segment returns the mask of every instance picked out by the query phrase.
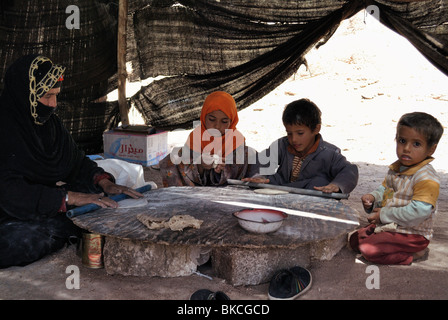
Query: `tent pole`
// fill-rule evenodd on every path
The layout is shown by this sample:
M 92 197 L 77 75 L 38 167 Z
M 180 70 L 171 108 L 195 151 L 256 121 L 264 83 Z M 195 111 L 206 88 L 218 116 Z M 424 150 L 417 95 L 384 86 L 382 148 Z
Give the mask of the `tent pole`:
M 128 0 L 119 0 L 118 28 L 117 55 L 118 79 L 118 102 L 121 120 L 123 128 L 129 125 L 128 111 L 126 99 L 126 80 L 127 76 L 126 67 L 126 38 L 127 20 L 128 4 Z

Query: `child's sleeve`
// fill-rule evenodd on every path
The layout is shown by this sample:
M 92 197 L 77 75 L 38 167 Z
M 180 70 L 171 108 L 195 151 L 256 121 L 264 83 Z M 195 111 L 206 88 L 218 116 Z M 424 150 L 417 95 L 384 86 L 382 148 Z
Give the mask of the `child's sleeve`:
M 335 157 L 333 159 L 332 164 L 331 173 L 335 178 L 330 182 L 338 186 L 342 193 L 349 193 L 353 191 L 357 185 L 359 176 L 358 169 L 357 165 L 350 163 L 339 151 L 334 153 Z
M 439 193 L 439 183 L 433 180 L 422 180 L 415 184 L 413 188 L 413 196 L 410 204 L 402 207 L 390 207 L 381 209 L 380 218 L 382 223 L 389 223 L 394 222 L 400 225 L 408 227 L 411 226 L 415 226 L 421 223 L 431 215 L 433 209 L 436 205 Z
M 380 219 L 383 224 L 386 224 L 394 222 L 401 226 L 408 227 L 414 226 L 418 225 L 425 220 L 431 215 L 432 211 L 432 205 L 428 203 L 416 200 L 412 200 L 411 203 L 406 206 L 400 207 L 392 207 L 382 208 L 380 214 Z
M 440 187 L 439 183 L 433 180 L 423 180 L 414 185 L 413 194 L 412 200 L 416 200 L 430 204 L 435 208 L 436 204 L 439 194 Z
M 376 189 L 372 192 L 370 193 L 375 199 L 375 203 L 381 203 L 383 199 L 384 193 L 386 189 L 384 183 L 381 185 Z

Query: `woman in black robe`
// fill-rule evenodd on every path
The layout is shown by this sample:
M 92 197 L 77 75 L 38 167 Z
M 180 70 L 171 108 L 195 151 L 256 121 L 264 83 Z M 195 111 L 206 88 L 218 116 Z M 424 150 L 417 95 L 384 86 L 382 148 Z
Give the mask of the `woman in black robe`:
M 69 133 L 54 112 L 57 106 L 57 99 L 65 68 L 52 63 L 48 58 L 37 55 L 29 55 L 19 59 L 8 68 L 4 81 L 4 87 L 0 99 L 0 268 L 27 265 L 63 247 L 71 237 L 80 237 L 80 231 L 64 213 L 71 207 L 93 203 L 103 207 L 117 207 L 117 203 L 104 195 L 124 193 L 134 198 L 143 196 L 134 190 L 115 184 L 115 179 L 87 157 L 78 147 Z

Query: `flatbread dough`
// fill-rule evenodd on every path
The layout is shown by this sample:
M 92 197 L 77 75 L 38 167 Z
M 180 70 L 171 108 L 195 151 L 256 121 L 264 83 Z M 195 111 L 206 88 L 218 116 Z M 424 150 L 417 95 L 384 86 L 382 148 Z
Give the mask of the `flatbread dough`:
M 143 198 L 140 198 L 136 199 L 125 199 L 118 202 L 118 208 L 128 208 L 141 207 L 146 206 L 148 202 L 147 199 Z
M 265 188 L 261 188 L 259 189 L 255 189 L 254 192 L 260 194 L 274 195 L 285 194 L 289 193 L 289 192 L 282 190 L 273 189 Z
M 160 218 L 154 217 L 144 214 L 138 214 L 137 217 L 138 220 L 145 225 L 148 229 L 155 230 L 159 229 L 164 228 L 167 221 L 167 219 L 165 218 Z
M 174 231 L 181 231 L 185 228 L 188 227 L 192 227 L 196 229 L 199 229 L 203 221 L 195 218 L 189 215 L 176 215 L 178 216 L 173 216 L 167 223 L 169 228 Z
M 171 219 L 154 217 L 148 215 L 142 214 L 138 214 L 137 219 L 141 222 L 147 227 L 152 230 L 155 230 L 164 228 L 168 228 L 174 231 L 183 231 L 184 228 L 191 227 L 197 229 L 199 229 L 203 221 L 195 218 L 189 215 L 177 215 L 170 218 Z

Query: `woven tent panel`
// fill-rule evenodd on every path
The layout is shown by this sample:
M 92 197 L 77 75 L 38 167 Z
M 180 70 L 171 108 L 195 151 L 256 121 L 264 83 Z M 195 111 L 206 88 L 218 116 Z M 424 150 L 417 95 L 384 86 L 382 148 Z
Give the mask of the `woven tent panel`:
M 380 10 L 386 10 L 402 17 L 402 18 L 407 20 L 417 27 L 427 27 L 445 23 L 447 22 L 447 7 L 446 9 L 447 1 L 445 0 L 432 0 L 409 2 L 405 2 L 381 0 L 376 0 L 375 4 L 380 6 Z
M 109 128 L 116 127 L 119 121 L 119 114 L 118 103 L 98 102 L 92 102 L 87 104 L 86 107 L 80 108 L 68 102 L 64 101 L 59 103 L 57 113 L 81 149 L 82 149 L 88 154 L 98 153 L 102 151 L 103 140 L 102 137 L 104 130 Z
M 447 51 L 447 0 L 410 2 L 384 1 L 283 1 L 255 1 L 233 0 L 209 1 L 186 1 L 154 1 L 151 5 L 140 8 L 136 5 L 133 23 L 138 52 L 140 73 L 142 78 L 160 75 L 170 76 L 142 88 L 131 100 L 142 114 L 146 122 L 155 126 L 176 127 L 180 126 L 189 127 L 199 116 L 202 103 L 207 94 L 215 90 L 225 90 L 235 97 L 239 109 L 243 109 L 268 93 L 295 72 L 303 62 L 307 51 L 321 39 L 333 33 L 341 21 L 369 5 L 379 6 L 381 20 L 385 25 L 409 39 L 429 60 L 443 72 L 448 72 Z
M 0 45 L 2 49 L 0 55 L 0 68 L 2 79 L 8 65 L 22 55 L 30 53 L 40 53 L 49 57 L 56 63 L 61 64 L 67 67 L 63 93 L 60 94 L 62 99 L 73 100 L 83 98 L 87 100 L 92 100 L 100 97 L 107 93 L 107 79 L 116 72 L 116 50 L 111 50 L 116 44 L 115 20 L 109 15 L 105 5 L 95 1 L 87 0 L 77 1 L 77 5 L 80 11 L 80 29 L 67 29 L 66 20 L 70 14 L 66 13 L 66 8 L 74 2 L 69 0 L 47 1 L 24 1 L 15 0 L 13 6 L 5 10 L 0 16 Z
M 150 68 L 153 76 L 160 74 L 175 75 L 154 82 L 140 90 L 131 100 L 142 114 L 146 122 L 156 126 L 172 128 L 180 126 L 190 127 L 193 121 L 198 119 L 203 101 L 207 94 L 215 90 L 224 90 L 233 95 L 240 110 L 264 96 L 291 76 L 303 63 L 306 52 L 320 40 L 332 34 L 343 19 L 358 12 L 362 7 L 356 3 L 344 3 L 340 1 L 332 1 L 338 4 L 339 9 L 332 11 L 317 8 L 313 17 L 309 15 L 303 20 L 296 20 L 289 23 L 262 23 L 245 13 L 246 19 L 237 19 L 234 10 L 239 11 L 235 4 L 225 11 L 223 7 L 210 9 L 207 5 L 202 8 L 195 0 L 195 10 L 185 6 L 145 8 L 145 13 L 154 9 L 155 13 L 151 19 L 147 19 L 145 26 L 151 21 L 151 36 L 147 36 L 145 40 L 160 44 L 159 48 L 153 48 L 154 57 L 149 58 L 158 61 L 153 65 L 140 61 L 142 68 Z M 280 2 L 285 6 L 283 13 L 288 8 L 297 15 L 297 5 L 295 1 Z M 136 38 L 143 34 L 150 34 L 149 29 L 145 32 L 136 30 Z M 178 39 L 183 25 L 188 26 L 182 34 L 183 40 Z M 139 26 L 139 19 L 134 19 L 134 25 Z M 245 8 L 245 2 L 237 2 Z M 256 14 L 260 14 L 259 8 L 255 8 Z M 181 3 L 191 5 L 188 0 Z M 160 11 L 168 12 L 165 17 Z M 139 50 L 148 46 L 138 46 Z M 207 17 L 205 26 L 203 16 Z M 275 8 L 270 1 L 271 9 Z M 202 41 L 201 46 L 195 44 Z M 173 24 L 173 30 L 168 26 Z M 153 27 L 160 24 L 160 28 Z M 296 5 L 291 8 L 292 2 Z
M 322 8 L 315 8 L 312 15 L 299 4 L 306 3 L 310 6 L 308 1 L 267 1 L 253 2 L 249 7 L 245 1 L 179 1 L 180 5 L 168 7 L 159 2 L 157 6 L 146 6 L 134 13 L 133 23 L 137 45 L 142 79 L 163 75 L 196 74 L 206 74 L 229 69 L 249 61 L 277 47 L 302 31 L 308 23 L 326 16 L 335 10 L 333 6 Z M 340 1 L 322 1 L 328 4 L 336 2 L 339 9 L 344 3 Z M 264 18 L 269 17 L 269 21 L 260 21 Z
M 335 1 L 331 0 L 311 1 L 296 1 L 260 0 L 256 1 L 236 0 L 209 1 L 203 0 L 185 0 L 179 2 L 183 5 L 195 8 L 207 6 L 207 10 L 213 15 L 225 12 L 226 15 L 230 14 L 238 19 L 250 21 L 258 21 L 270 23 L 277 23 L 281 24 L 288 23 L 296 23 L 298 22 L 302 24 L 320 19 L 326 16 L 330 13 L 342 7 L 348 1 Z
M 448 77 L 448 0 L 439 0 L 437 1 L 429 1 L 405 3 L 399 3 L 388 1 L 378 1 L 380 13 L 381 22 L 406 38 L 435 66 Z
M 408 3 L 404 3 L 387 1 L 376 1 L 385 17 L 392 15 L 401 20 L 411 25 L 414 31 L 420 32 L 444 46 L 446 55 L 448 48 L 448 0 L 433 0 L 429 1 L 421 1 Z
M 423 55 L 443 72 L 448 75 L 448 0 L 414 1 L 408 2 L 375 0 L 249 0 L 129 0 L 127 48 L 127 63 L 133 68 L 127 79 L 134 81 L 162 75 L 167 76 L 144 87 L 129 99 L 142 114 L 147 124 L 168 127 L 190 126 L 193 121 L 198 119 L 203 100 L 207 94 L 215 90 L 226 90 L 234 96 L 240 110 L 264 96 L 288 78 L 304 63 L 307 51 L 332 35 L 341 21 L 370 5 L 379 6 L 381 22 L 408 39 Z M 116 62 L 117 14 L 119 0 L 8 0 L 0 2 L 0 91 L 6 67 L 21 55 L 37 51 L 50 57 L 55 62 L 67 66 L 59 113 L 76 140 L 90 149 L 93 145 L 101 152 L 101 133 L 120 121 L 117 101 L 91 105 L 94 101 L 117 88 Z M 70 30 L 65 27 L 66 7 L 73 4 L 80 8 L 80 30 Z
M 74 2 L 70 0 L 27 1 L 21 0 L 14 0 L 1 8 L 0 17 L 0 72 L 1 76 L 0 91 L 7 67 L 20 56 L 31 53 L 38 53 L 47 56 L 54 62 L 66 67 L 65 75 L 61 93 L 59 97 L 59 114 L 63 114 L 63 120 L 80 146 L 92 150 L 101 151 L 102 145 L 102 132 L 107 129 L 106 108 L 92 112 L 90 102 L 105 95 L 110 91 L 109 78 L 116 73 L 116 18 L 109 14 L 108 8 L 101 2 L 89 0 L 82 0 Z M 67 6 L 76 4 L 79 9 L 80 29 L 68 29 L 65 24 L 72 12 L 66 13 Z M 66 111 L 68 105 L 74 106 Z M 91 148 L 92 143 L 97 148 Z M 87 142 L 90 138 L 94 142 Z

